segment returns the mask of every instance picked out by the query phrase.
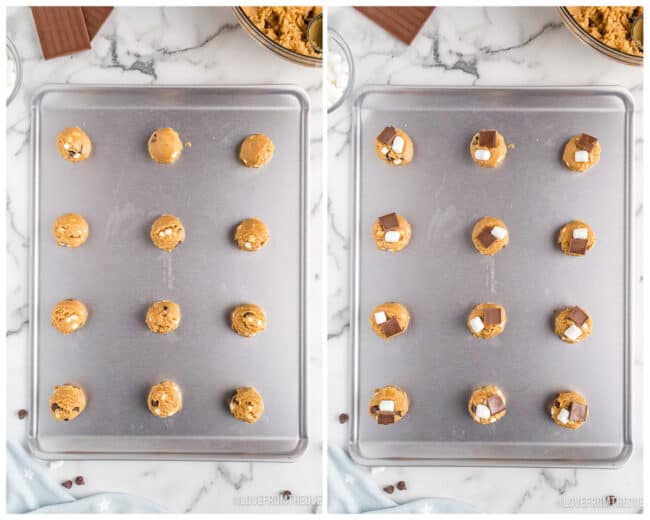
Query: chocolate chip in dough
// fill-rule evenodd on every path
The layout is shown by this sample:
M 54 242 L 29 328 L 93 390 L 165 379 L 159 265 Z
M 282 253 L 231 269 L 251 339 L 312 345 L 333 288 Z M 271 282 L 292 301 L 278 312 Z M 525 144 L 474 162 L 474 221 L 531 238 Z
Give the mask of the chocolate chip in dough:
M 570 319 L 579 327 L 583 325 L 588 318 L 587 313 L 583 311 L 580 307 L 576 306 L 571 310 L 567 316 Z
M 383 489 L 386 493 L 391 494 L 393 494 L 394 490 L 394 486 L 393 485 L 389 485 L 383 488 Z
M 339 418 L 339 420 L 340 424 L 344 424 L 348 422 L 349 418 L 348 414 L 344 413 L 341 413 L 338 418 Z
M 394 317 L 388 320 L 380 325 L 381 328 L 386 337 L 391 337 L 403 331 L 397 319 Z
M 382 143 L 387 145 L 391 145 L 393 140 L 397 133 L 394 127 L 390 126 L 384 128 L 384 130 L 378 135 L 377 139 Z
M 581 150 L 588 151 L 586 152 L 591 152 L 598 140 L 594 137 L 588 134 L 582 133 L 576 141 L 576 147 Z
M 67 480 L 63 482 L 62 485 L 64 488 L 69 489 L 72 487 L 73 483 L 71 480 Z
M 479 146 L 483 147 L 494 148 L 496 147 L 497 139 L 497 132 L 494 130 L 483 130 L 479 132 Z
M 28 412 L 26 411 L 28 410 L 22 409 L 18 411 L 18 418 L 22 420 L 23 419 L 27 416 Z
M 396 486 L 398 490 L 402 490 L 400 491 L 406 490 L 406 485 L 405 481 L 399 481 Z
M 75 484 L 81 486 L 81 485 L 85 485 L 85 482 L 83 476 L 77 476 L 75 479 Z
M 491 228 L 486 227 L 481 231 L 477 237 L 478 241 L 486 248 L 489 248 L 491 244 L 498 240 L 493 236 L 491 232 Z
M 569 250 L 572 253 L 580 255 L 585 255 L 587 250 L 587 239 L 570 239 Z
M 399 229 L 399 222 L 397 216 L 395 212 L 388 214 L 382 216 L 378 219 L 381 226 L 384 231 L 387 231 Z

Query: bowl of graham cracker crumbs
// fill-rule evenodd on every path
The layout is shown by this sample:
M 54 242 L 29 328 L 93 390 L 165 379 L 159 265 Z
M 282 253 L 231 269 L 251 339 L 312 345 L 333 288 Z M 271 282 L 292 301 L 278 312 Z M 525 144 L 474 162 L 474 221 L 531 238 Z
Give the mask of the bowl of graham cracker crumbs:
M 603 54 L 619 62 L 634 65 L 643 65 L 643 48 L 632 36 L 632 27 L 635 20 L 643 14 L 643 6 L 570 6 L 557 8 L 559 14 L 568 30 L 582 41 Z

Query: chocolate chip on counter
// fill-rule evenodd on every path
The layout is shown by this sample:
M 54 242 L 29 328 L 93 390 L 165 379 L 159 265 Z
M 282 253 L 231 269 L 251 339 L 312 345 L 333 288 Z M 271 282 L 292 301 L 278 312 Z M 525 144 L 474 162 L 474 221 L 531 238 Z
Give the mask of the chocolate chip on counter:
M 398 490 L 406 490 L 406 485 L 405 481 L 399 481 L 396 486 Z
M 73 484 L 71 480 L 68 480 L 64 482 L 63 481 L 62 485 L 64 488 L 69 489 L 71 488 Z
M 612 495 L 610 495 L 606 497 L 607 503 L 611 506 L 615 505 L 617 501 L 617 500 L 616 496 Z
M 340 424 L 344 424 L 348 422 L 349 419 L 349 415 L 345 413 L 341 413 L 338 418 L 340 423 Z
M 17 414 L 19 419 L 24 419 L 28 414 L 27 410 L 23 409 L 20 409 Z
M 75 479 L 75 484 L 81 486 L 81 485 L 85 485 L 85 482 L 83 476 L 77 476 Z
M 391 494 L 394 492 L 394 487 L 393 485 L 389 485 L 383 488 L 383 489 L 386 493 Z
M 289 490 L 285 490 L 281 492 L 281 496 L 286 500 L 289 500 L 292 495 L 291 491 Z

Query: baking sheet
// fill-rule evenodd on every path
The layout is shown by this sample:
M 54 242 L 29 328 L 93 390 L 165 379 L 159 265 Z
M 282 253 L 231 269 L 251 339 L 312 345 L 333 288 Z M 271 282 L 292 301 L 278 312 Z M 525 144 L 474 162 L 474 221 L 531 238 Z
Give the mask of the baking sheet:
M 307 164 L 308 160 L 308 100 L 303 90 L 295 87 L 127 87 L 47 86 L 35 95 L 32 112 L 32 150 L 34 183 L 31 290 L 32 356 L 32 409 L 29 445 L 42 458 L 294 460 L 306 449 L 306 330 L 305 313 Z M 88 407 L 76 420 L 66 423 L 51 419 L 47 401 L 55 384 L 77 382 L 87 391 Z M 147 156 L 146 141 L 155 128 L 173 126 L 192 145 L 175 165 L 157 165 Z M 145 408 L 149 387 L 163 379 L 174 379 L 183 391 L 184 409 L 178 414 L 162 421 Z M 48 323 L 53 304 L 64 298 L 80 298 L 90 309 L 86 327 L 68 337 L 60 334 Z M 58 248 L 51 235 L 51 224 L 58 215 L 78 211 L 90 224 L 90 239 L 79 249 Z M 188 233 L 185 242 L 170 254 L 154 248 L 148 233 L 153 220 L 164 212 L 180 216 Z M 269 322 L 265 332 L 253 338 L 241 338 L 229 328 L 229 313 L 236 304 L 254 302 L 265 308 Z M 266 413 L 253 425 L 233 419 L 225 403 L 237 386 L 255 386 L 263 396 Z M 61 159 L 55 147 L 57 132 L 68 126 L 81 126 L 94 142 L 92 157 L 75 165 Z M 169 298 L 180 304 L 183 318 L 179 329 L 170 335 L 151 334 L 144 323 L 146 309 L 154 300 Z M 273 161 L 260 170 L 245 168 L 237 158 L 240 141 L 251 133 L 267 133 L 276 145 Z M 271 232 L 270 244 L 252 255 L 238 250 L 231 237 L 237 222 L 255 216 L 264 219 Z
M 632 169 L 632 98 L 620 87 L 568 88 L 453 88 L 369 87 L 356 99 L 354 115 L 354 177 L 351 314 L 353 394 L 350 448 L 355 461 L 368 465 L 621 466 L 632 450 L 630 406 L 631 314 L 630 260 Z M 377 425 L 366 409 L 375 388 L 396 384 L 408 392 L 411 403 L 408 417 L 389 427 Z M 590 420 L 577 431 L 560 428 L 550 418 L 545 406 L 556 392 L 575 388 L 586 396 L 590 407 Z M 497 128 L 514 147 L 499 170 L 482 169 L 473 163 L 468 151 L 471 135 L 483 128 Z M 474 387 L 497 384 L 508 397 L 508 413 L 500 422 L 487 426 L 474 424 L 467 411 L 467 401 Z M 376 250 L 370 230 L 377 217 L 395 211 L 404 215 L 414 229 L 409 247 L 393 254 Z M 404 129 L 414 139 L 415 160 L 401 169 L 384 164 L 375 155 L 374 138 L 388 124 Z M 560 159 L 567 138 L 582 131 L 598 136 L 603 149 L 600 163 L 585 175 L 569 172 Z M 487 341 L 475 340 L 465 326 L 466 316 L 475 304 L 486 301 L 505 305 L 509 321 L 504 334 Z M 554 309 L 577 304 L 585 307 L 594 321 L 592 337 L 576 345 L 565 344 L 552 331 Z M 368 322 L 373 307 L 386 301 L 399 301 L 409 308 L 413 321 L 405 334 L 386 342 L 375 335 Z M 469 239 L 474 222 L 487 215 L 503 218 L 509 229 L 510 245 L 494 257 L 480 256 Z M 597 234 L 598 243 L 584 258 L 565 257 L 554 244 L 560 226 L 575 218 L 587 221 Z

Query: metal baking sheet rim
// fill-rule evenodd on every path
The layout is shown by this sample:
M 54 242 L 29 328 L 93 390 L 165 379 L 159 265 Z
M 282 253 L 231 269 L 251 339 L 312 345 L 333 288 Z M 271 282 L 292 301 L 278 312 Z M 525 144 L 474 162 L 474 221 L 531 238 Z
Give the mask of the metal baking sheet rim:
M 626 159 L 625 203 L 627 210 L 624 216 L 626 224 L 625 235 L 626 253 L 624 278 L 626 285 L 625 314 L 626 318 L 624 360 L 625 400 L 624 442 L 620 451 L 615 457 L 603 459 L 591 459 L 587 461 L 552 459 L 516 458 L 510 459 L 488 458 L 477 459 L 431 458 L 425 459 L 392 457 L 374 458 L 363 455 L 358 441 L 359 395 L 359 343 L 358 339 L 359 288 L 358 284 L 360 220 L 360 158 L 356 152 L 359 140 L 361 109 L 366 96 L 375 93 L 388 93 L 395 90 L 440 92 L 469 90 L 467 86 L 451 86 L 439 87 L 404 85 L 368 85 L 363 87 L 353 102 L 352 157 L 353 157 L 351 230 L 350 267 L 350 312 L 351 392 L 352 400 L 351 404 L 350 435 L 348 442 L 348 453 L 355 463 L 365 466 L 417 466 L 462 467 L 571 467 L 614 469 L 622 467 L 630 458 L 633 450 L 632 431 L 632 412 L 631 371 L 632 349 L 637 339 L 634 334 L 633 316 L 630 310 L 636 299 L 636 292 L 631 281 L 632 273 L 639 269 L 633 263 L 633 250 L 634 220 L 632 216 L 632 194 L 634 190 L 633 168 L 634 118 L 634 101 L 629 91 L 624 87 L 615 85 L 607 86 L 473 86 L 470 90 L 499 91 L 578 91 L 603 92 L 618 96 L 623 101 L 627 115 L 626 128 L 628 136 L 625 153 Z
M 213 89 L 237 91 L 284 91 L 293 94 L 300 104 L 302 133 L 301 151 L 304 157 L 304 164 L 301 175 L 300 212 L 301 216 L 300 231 L 300 269 L 300 320 L 301 324 L 300 343 L 300 407 L 299 438 L 294 448 L 288 451 L 271 455 L 263 454 L 255 455 L 239 453 L 133 452 L 67 452 L 63 453 L 46 451 L 40 447 L 37 430 L 37 413 L 31 414 L 27 439 L 27 445 L 32 454 L 42 460 L 155 460 L 178 461 L 229 461 L 252 462 L 295 462 L 304 454 L 309 444 L 308 427 L 308 366 L 308 318 L 305 310 L 308 299 L 307 273 L 309 272 L 308 251 L 309 238 L 307 220 L 307 207 L 309 167 L 309 97 L 303 88 L 293 85 L 174 85 L 152 86 L 148 85 L 74 84 L 46 84 L 35 91 L 30 106 L 30 137 L 31 141 L 30 166 L 30 217 L 29 228 L 31 236 L 29 251 L 29 276 L 28 283 L 30 328 L 29 333 L 30 401 L 33 410 L 37 410 L 37 334 L 35 330 L 36 295 L 38 287 L 35 276 L 37 269 L 38 243 L 36 239 L 38 223 L 38 184 L 36 180 L 38 169 L 36 125 L 38 118 L 38 108 L 44 95 L 52 91 L 81 88 L 90 90 L 113 89 L 156 89 L 161 91 L 172 89 L 207 90 Z

